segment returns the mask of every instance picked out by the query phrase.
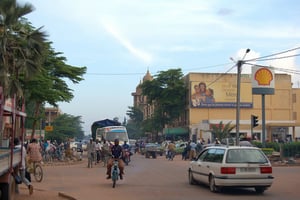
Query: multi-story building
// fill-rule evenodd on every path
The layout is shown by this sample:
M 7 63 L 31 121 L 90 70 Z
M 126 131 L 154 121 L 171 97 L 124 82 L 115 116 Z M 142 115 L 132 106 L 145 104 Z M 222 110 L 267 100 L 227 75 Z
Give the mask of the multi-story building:
M 147 103 L 147 97 L 142 94 L 142 91 L 141 84 L 146 81 L 150 81 L 154 79 L 153 78 L 150 73 L 148 69 L 147 72 L 143 78 L 143 79 L 138 85 L 136 88 L 136 91 L 132 93 L 133 98 L 134 97 L 133 101 L 134 99 L 133 106 L 139 108 L 143 113 L 143 119 L 145 120 L 151 118 L 154 112 L 154 106 Z
M 262 95 L 252 94 L 252 80 L 250 74 L 242 74 L 240 81 L 240 93 L 239 114 L 237 118 L 237 74 L 205 73 L 189 73 L 184 77 L 186 85 L 188 89 L 187 102 L 185 117 L 183 120 L 186 124 L 182 127 L 189 127 L 189 134 L 191 139 L 207 138 L 214 139 L 210 130 L 212 126 L 220 123 L 227 124 L 236 125 L 237 119 L 239 123 L 239 136 L 249 137 L 261 140 L 263 132 L 266 141 L 280 140 L 284 141 L 293 139 L 300 138 L 300 119 L 299 115 L 300 105 L 300 88 L 292 88 L 291 75 L 285 74 L 275 74 L 274 79 L 275 84 L 274 89 L 274 94 L 266 94 L 262 99 Z M 135 93 L 131 93 L 134 97 L 134 106 L 140 107 L 144 114 L 144 119 L 150 117 L 153 112 L 154 108 L 149 105 L 144 101 L 147 98 L 142 95 L 141 89 L 138 84 Z M 257 127 L 252 128 L 251 123 L 251 115 L 257 116 L 259 120 Z M 262 117 L 263 111 L 265 118 L 264 124 L 266 129 L 262 132 Z M 236 129 L 233 129 L 232 134 L 233 137 L 237 136 Z M 148 70 L 145 77 L 152 77 Z
M 300 94 L 299 89 L 292 89 L 291 76 L 287 74 L 275 74 L 275 81 L 274 94 L 265 95 L 263 103 L 263 95 L 256 95 L 252 94 L 252 84 L 251 75 L 246 74 L 241 75 L 240 90 L 239 129 L 239 134 L 248 137 L 262 139 L 262 113 L 264 110 L 265 120 L 265 141 L 280 140 L 284 141 L 300 137 L 300 133 L 297 133 L 296 128 L 300 126 L 299 119 L 297 119 L 297 112 L 299 109 L 299 100 L 297 103 L 297 97 L 300 98 Z M 190 73 L 185 77 L 189 90 L 189 104 L 187 107 L 187 121 L 189 125 L 191 137 L 202 138 L 207 138 L 211 137 L 210 129 L 212 124 L 218 124 L 222 121 L 225 124 L 231 122 L 232 125 L 236 125 L 237 117 L 237 74 L 198 73 Z M 206 102 L 198 103 L 195 93 L 198 88 L 205 88 L 205 93 L 200 93 L 200 99 L 206 98 Z M 258 116 L 259 122 L 259 126 L 252 129 L 251 122 L 251 115 Z M 231 134 L 236 137 L 235 128 Z
M 60 109 L 57 107 L 46 107 L 45 110 L 45 125 L 47 126 L 51 126 L 51 123 L 62 113 Z

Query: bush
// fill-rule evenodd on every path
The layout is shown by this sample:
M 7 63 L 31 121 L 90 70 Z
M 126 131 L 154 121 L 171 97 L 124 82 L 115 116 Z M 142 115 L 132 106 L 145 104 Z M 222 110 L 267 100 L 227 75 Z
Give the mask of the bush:
M 274 149 L 272 148 L 261 148 L 262 150 L 265 154 L 265 155 L 269 156 L 273 154 L 272 153 L 274 152 Z
M 261 142 L 253 141 L 252 144 L 257 147 L 262 149 L 263 150 L 266 155 L 270 155 L 271 152 L 271 155 L 273 151 L 280 152 L 280 147 L 282 148 L 282 152 L 284 157 L 295 157 L 299 155 L 300 155 L 300 142 L 281 143 L 273 142 L 267 142 L 265 146 L 265 148 L 262 148 L 262 144 Z

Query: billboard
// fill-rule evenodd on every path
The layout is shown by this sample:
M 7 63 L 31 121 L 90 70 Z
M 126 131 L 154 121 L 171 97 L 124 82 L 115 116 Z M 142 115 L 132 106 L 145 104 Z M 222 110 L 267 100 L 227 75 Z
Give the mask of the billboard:
M 275 73 L 273 68 L 271 67 L 253 66 L 252 69 L 252 93 L 255 94 L 269 94 L 271 95 L 275 93 Z
M 237 83 L 221 81 L 215 82 L 202 82 L 192 81 L 190 87 L 190 106 L 193 108 L 232 108 L 236 107 Z M 241 83 L 240 88 L 240 108 L 253 108 L 252 90 L 252 86 L 250 82 Z

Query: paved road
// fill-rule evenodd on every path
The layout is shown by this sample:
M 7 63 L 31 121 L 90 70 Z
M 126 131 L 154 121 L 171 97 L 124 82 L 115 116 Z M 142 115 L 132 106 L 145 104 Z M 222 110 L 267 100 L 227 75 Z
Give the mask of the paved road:
M 105 173 L 106 169 L 99 164 L 92 168 L 87 168 L 87 163 L 85 162 L 79 164 L 67 166 L 44 166 L 45 178 L 42 183 L 33 182 L 36 189 L 48 190 L 65 193 L 79 200 L 93 200 L 102 198 L 107 199 L 108 196 L 110 200 L 154 200 L 168 200 L 197 199 L 201 198 L 205 199 L 228 200 L 245 198 L 250 199 L 264 199 L 268 200 L 285 199 L 293 200 L 299 199 L 300 167 L 273 167 L 275 181 L 271 188 L 262 195 L 258 195 L 252 190 L 239 189 L 227 190 L 223 193 L 211 193 L 207 187 L 202 185 L 189 185 L 187 175 L 188 161 L 181 161 L 180 156 L 176 156 L 174 161 L 167 161 L 163 156 L 156 159 L 147 159 L 140 155 L 134 155 L 130 164 L 125 169 L 125 179 L 118 182 L 116 188 L 112 188 L 111 180 L 105 180 Z

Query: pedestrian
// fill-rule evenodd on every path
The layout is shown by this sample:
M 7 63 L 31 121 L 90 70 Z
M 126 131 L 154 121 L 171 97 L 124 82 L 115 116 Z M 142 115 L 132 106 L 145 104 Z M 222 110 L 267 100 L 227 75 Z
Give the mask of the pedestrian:
M 91 168 L 92 168 L 94 159 L 95 157 L 95 143 L 94 143 L 92 138 L 90 138 L 90 140 L 87 144 L 87 150 L 88 162 L 88 166 L 86 167 Z
M 99 163 L 101 159 L 101 148 L 102 146 L 98 139 L 96 139 L 95 147 L 96 157 L 95 164 Z
M 80 140 L 77 144 L 77 153 L 79 153 L 79 159 L 81 162 L 83 153 L 82 145 L 82 141 Z
M 196 148 L 197 144 L 193 141 L 191 141 L 190 146 L 190 150 L 189 159 L 192 160 L 196 157 Z
M 15 148 L 20 149 L 22 149 L 21 165 L 19 167 L 19 173 L 21 177 L 22 183 L 23 183 L 28 187 L 29 193 L 31 196 L 33 193 L 33 187 L 30 181 L 26 177 L 26 153 L 27 155 L 25 147 L 21 145 L 19 139 L 17 138 L 14 139 L 14 144 Z M 16 190 L 18 194 L 19 192 L 18 183 L 17 185 L 16 183 Z
M 105 167 L 107 164 L 110 157 L 112 156 L 111 153 L 109 142 L 108 142 L 104 139 L 103 138 L 103 143 L 101 149 L 102 154 L 103 158 L 103 166 Z

